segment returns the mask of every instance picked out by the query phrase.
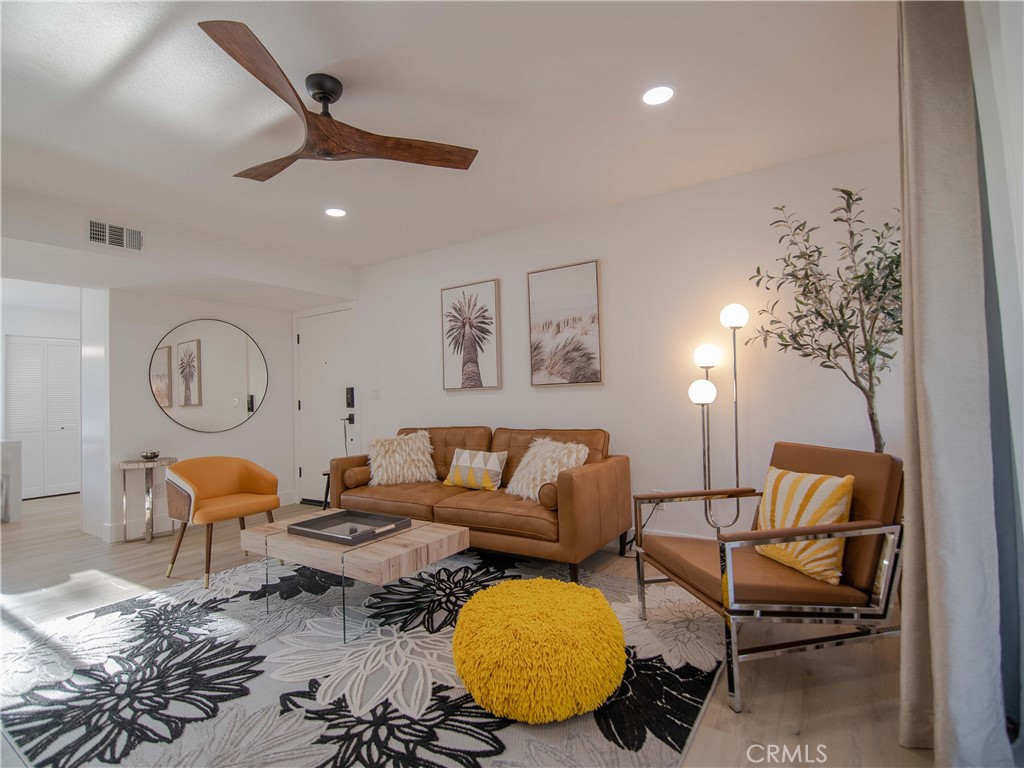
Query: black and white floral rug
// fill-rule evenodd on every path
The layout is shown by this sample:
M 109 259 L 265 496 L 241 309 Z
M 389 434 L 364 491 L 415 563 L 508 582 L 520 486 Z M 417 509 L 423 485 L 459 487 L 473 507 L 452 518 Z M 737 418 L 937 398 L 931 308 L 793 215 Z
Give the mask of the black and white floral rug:
M 69 767 L 87 765 L 236 767 L 273 766 L 501 766 L 677 766 L 715 681 L 723 652 L 719 617 L 677 587 L 648 587 L 648 622 L 639 621 L 633 580 L 582 571 L 581 583 L 602 589 L 625 627 L 628 661 L 622 686 L 595 712 L 550 725 L 531 726 L 491 716 L 474 703 L 455 674 L 450 641 L 460 607 L 477 591 L 506 579 L 565 577 L 565 566 L 468 551 L 382 588 L 349 581 L 343 615 L 340 579 L 305 567 L 272 565 L 268 588 L 264 563 L 255 561 L 212 576 L 209 591 L 196 580 L 24 631 L 6 631 L 2 645 L 0 713 L 4 733 L 29 766 Z M 342 643 L 344 621 L 350 631 L 361 626 L 359 638 Z

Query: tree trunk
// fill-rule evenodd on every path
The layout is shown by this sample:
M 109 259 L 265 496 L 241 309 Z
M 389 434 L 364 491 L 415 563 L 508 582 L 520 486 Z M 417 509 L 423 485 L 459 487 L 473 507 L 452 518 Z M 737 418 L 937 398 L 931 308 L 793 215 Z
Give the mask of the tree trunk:
M 482 383 L 478 360 L 478 353 L 471 325 L 465 322 L 463 336 L 462 375 L 462 388 L 482 388 Z
M 185 384 L 184 399 L 184 405 L 188 406 L 192 404 L 191 399 L 191 392 L 190 381 L 186 380 Z
M 874 452 L 879 453 L 884 452 L 885 442 L 882 437 L 877 413 L 875 403 L 874 392 L 869 393 L 865 392 L 865 396 L 874 445 Z

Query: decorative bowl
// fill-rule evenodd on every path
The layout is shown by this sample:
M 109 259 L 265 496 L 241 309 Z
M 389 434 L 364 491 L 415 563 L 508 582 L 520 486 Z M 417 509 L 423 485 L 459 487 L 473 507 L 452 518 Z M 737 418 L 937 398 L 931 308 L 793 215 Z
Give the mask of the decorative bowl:
M 157 459 L 161 453 L 158 451 L 147 451 L 139 453 L 143 460 L 150 461 Z

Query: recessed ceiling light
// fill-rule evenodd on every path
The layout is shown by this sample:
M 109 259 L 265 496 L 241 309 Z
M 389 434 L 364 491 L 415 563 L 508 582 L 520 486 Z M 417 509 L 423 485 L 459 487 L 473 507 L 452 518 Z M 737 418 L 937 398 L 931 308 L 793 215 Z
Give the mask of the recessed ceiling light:
M 342 217 L 346 215 L 346 211 L 342 209 L 336 208 L 330 208 L 325 210 L 325 214 L 332 217 Z
M 643 96 L 643 101 L 649 105 L 659 105 L 664 103 L 671 99 L 674 94 L 673 88 L 666 86 L 657 86 L 646 91 Z

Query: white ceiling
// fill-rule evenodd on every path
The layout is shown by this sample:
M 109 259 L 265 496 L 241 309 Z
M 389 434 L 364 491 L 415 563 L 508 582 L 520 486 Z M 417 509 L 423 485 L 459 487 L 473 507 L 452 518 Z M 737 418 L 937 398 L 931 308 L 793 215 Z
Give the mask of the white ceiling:
M 896 111 L 895 9 L 893 3 L 839 2 L 570 2 L 6 3 L 2 4 L 2 179 L 4 186 L 121 211 L 130 227 L 133 216 L 351 266 L 363 266 L 598 207 L 607 206 L 893 134 Z M 304 98 L 304 76 L 319 70 L 341 78 L 346 90 L 333 116 L 370 131 L 468 146 L 480 151 L 470 171 L 459 171 L 385 161 L 300 162 L 265 184 L 232 177 L 239 170 L 289 153 L 302 143 L 302 126 L 292 110 L 221 51 L 195 24 L 211 18 L 248 23 Z M 641 104 L 641 91 L 654 84 L 671 84 L 677 96 L 661 108 Z M 346 208 L 348 217 L 328 220 L 321 211 L 330 206 Z

